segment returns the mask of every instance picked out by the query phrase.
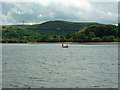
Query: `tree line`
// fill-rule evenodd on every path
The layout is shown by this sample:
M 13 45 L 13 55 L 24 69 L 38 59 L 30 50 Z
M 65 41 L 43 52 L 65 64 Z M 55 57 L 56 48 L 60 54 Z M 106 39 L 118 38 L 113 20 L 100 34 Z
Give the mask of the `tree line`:
M 21 43 L 38 42 L 109 42 L 120 41 L 119 35 L 118 32 L 118 26 L 112 25 L 93 25 L 95 26 L 90 26 L 78 31 L 72 31 L 65 34 L 55 34 L 53 35 L 48 33 L 42 34 L 44 33 L 40 33 L 26 29 L 27 28 L 15 27 L 3 27 L 2 34 L 2 42 L 5 43 Z

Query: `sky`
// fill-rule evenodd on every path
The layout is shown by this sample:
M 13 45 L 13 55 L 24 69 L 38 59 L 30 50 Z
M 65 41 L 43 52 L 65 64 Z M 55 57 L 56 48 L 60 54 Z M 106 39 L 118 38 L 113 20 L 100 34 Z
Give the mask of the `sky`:
M 7 24 L 22 24 L 23 20 L 25 23 L 26 24 L 36 24 L 48 21 L 61 20 L 65 21 L 80 22 L 96 22 L 106 24 L 117 24 L 118 22 L 118 4 L 117 0 L 113 1 L 112 0 L 108 2 L 109 1 L 103 2 L 97 2 L 94 0 L 93 1 L 87 0 L 81 1 L 83 0 L 36 0 L 32 1 L 32 0 L 22 2 L 24 1 L 23 0 L 19 2 L 19 0 L 18 1 L 14 0 L 10 2 L 10 1 L 5 0 L 1 2 L 0 3 L 0 7 L 1 5 L 2 9 L 0 9 L 0 18 L 2 18 L 2 20 L 0 20 L 0 24 L 4 25 Z

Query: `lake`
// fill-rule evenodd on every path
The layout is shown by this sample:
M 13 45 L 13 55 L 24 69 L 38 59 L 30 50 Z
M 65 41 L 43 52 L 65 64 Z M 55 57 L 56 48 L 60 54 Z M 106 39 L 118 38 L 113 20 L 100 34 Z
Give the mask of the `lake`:
M 69 48 L 63 48 L 62 49 L 61 44 L 2 44 L 2 87 L 5 88 L 117 88 L 118 86 L 118 46 L 117 44 L 105 45 L 89 45 L 75 44 L 71 44 L 70 43 Z

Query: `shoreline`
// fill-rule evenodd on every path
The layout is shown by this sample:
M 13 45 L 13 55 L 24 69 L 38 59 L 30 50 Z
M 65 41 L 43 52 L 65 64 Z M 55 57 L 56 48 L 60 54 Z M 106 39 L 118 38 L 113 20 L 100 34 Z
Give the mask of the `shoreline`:
M 0 43 L 1 44 L 63 44 L 61 43 L 70 44 L 86 44 L 90 45 L 94 44 L 92 45 L 99 44 L 119 44 L 120 42 L 40 42 L 38 43 Z

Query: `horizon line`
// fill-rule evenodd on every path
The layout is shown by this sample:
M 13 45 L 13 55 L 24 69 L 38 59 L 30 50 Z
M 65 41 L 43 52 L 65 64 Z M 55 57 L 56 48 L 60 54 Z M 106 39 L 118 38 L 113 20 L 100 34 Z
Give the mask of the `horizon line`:
M 28 23 L 23 22 L 25 23 L 24 24 L 22 23 L 17 23 L 5 24 L 0 24 L 0 26 L 4 25 L 2 26 L 7 25 L 34 25 L 41 24 L 46 22 L 55 21 L 59 21 L 68 22 L 81 23 L 93 23 L 106 24 L 110 24 L 118 26 L 119 23 L 103 23 L 95 21 L 72 21 L 64 20 L 66 21 L 62 20 L 51 20 L 47 21 L 44 21 L 37 23 L 32 22 Z

